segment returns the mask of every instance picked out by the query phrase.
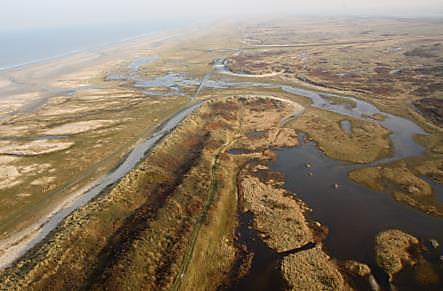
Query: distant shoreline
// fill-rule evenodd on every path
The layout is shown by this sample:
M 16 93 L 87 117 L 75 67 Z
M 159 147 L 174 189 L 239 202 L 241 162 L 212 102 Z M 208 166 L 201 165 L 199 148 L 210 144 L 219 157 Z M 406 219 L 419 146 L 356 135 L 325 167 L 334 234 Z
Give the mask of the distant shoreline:
M 89 51 L 93 51 L 119 44 L 138 39 L 151 36 L 155 34 L 163 32 L 162 30 L 141 34 L 131 37 L 129 37 L 115 41 L 110 42 L 99 45 L 74 50 L 59 54 L 44 58 L 37 59 L 32 61 L 20 63 L 18 64 L 0 67 L 0 73 L 16 69 L 20 69 L 29 65 L 41 64 L 46 62 L 55 60 L 61 58 L 68 57 L 77 54 Z
M 42 72 L 50 71 L 49 76 L 37 77 L 37 80 L 43 84 L 51 84 L 54 80 L 54 75 L 56 78 L 75 72 L 80 72 L 88 67 L 97 67 L 99 71 L 109 69 L 117 62 L 124 60 L 132 60 L 128 56 L 124 56 L 129 52 L 134 58 L 141 47 L 149 48 L 152 43 L 165 40 L 174 37 L 179 29 L 175 28 L 155 31 L 124 39 L 96 47 L 95 49 L 90 48 L 69 53 L 26 64 L 5 70 L 0 70 L 0 81 L 2 81 L 2 77 L 7 79 L 12 75 L 17 76 L 21 79 L 25 79 L 29 75 L 33 75 L 35 71 Z M 73 202 L 78 203 L 78 199 L 82 199 L 83 195 L 99 184 L 106 175 L 101 175 L 89 183 L 83 186 L 78 190 L 73 191 L 63 199 L 62 199 L 45 214 L 38 218 L 35 222 L 27 224 L 16 232 L 4 237 L 0 237 L 0 270 L 22 255 L 27 251 L 26 247 L 41 234 L 48 220 L 55 219 L 70 207 Z M 39 92 L 45 89 L 37 88 L 33 88 L 29 89 L 28 84 L 23 84 L 19 83 L 18 87 L 23 87 L 23 93 L 32 90 Z M 86 55 L 84 54 L 98 52 L 92 59 L 88 59 L 83 61 L 77 61 Z M 59 72 L 56 68 L 62 66 L 68 72 Z M 93 75 L 95 71 L 84 71 L 88 75 Z M 111 49 L 111 51 L 106 52 L 102 55 L 99 50 L 107 51 L 105 49 Z M 70 61 L 72 61 L 75 67 L 71 67 Z M 7 88 L 15 85 L 6 85 Z M 38 97 L 33 97 L 29 99 L 34 99 Z M 123 51 L 123 55 L 119 54 Z M 104 60 L 101 58 L 109 58 Z
M 119 44 L 143 38 L 152 36 L 159 33 L 165 33 L 180 29 L 193 24 L 189 23 L 187 24 L 178 24 L 174 26 L 167 26 L 165 29 L 160 26 L 156 26 L 152 28 L 147 27 L 146 32 L 130 34 L 130 32 L 126 35 L 112 40 L 108 39 L 102 41 L 86 43 L 84 39 L 78 41 L 78 45 L 73 44 L 70 48 L 60 49 L 60 52 L 56 52 L 42 57 L 36 57 L 30 60 L 18 61 L 11 64 L 1 64 L 2 57 L 6 59 L 13 56 L 9 56 L 7 51 L 4 52 L 0 51 L 0 54 L 5 53 L 6 57 L 0 55 L 0 74 L 11 70 L 18 69 L 31 65 L 40 64 L 62 58 L 68 57 L 73 55 L 90 51 L 90 52 L 111 47 Z M 33 47 L 26 43 L 20 43 L 16 45 L 12 44 L 13 49 L 14 47 L 21 49 L 26 46 L 26 50 L 31 51 L 35 49 L 42 49 L 37 45 Z M 51 42 L 58 43 L 59 39 L 55 39 Z M 86 38 L 91 37 L 91 35 L 87 35 Z

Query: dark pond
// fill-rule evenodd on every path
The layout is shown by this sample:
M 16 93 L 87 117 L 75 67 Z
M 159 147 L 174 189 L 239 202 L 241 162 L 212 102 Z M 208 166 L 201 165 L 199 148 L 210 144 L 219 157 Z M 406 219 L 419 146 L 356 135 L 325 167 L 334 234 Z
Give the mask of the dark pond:
M 401 203 L 396 202 L 390 195 L 374 191 L 362 185 L 352 182 L 346 174 L 356 166 L 328 158 L 321 152 L 313 142 L 308 142 L 294 148 L 276 150 L 278 157 L 270 166 L 271 170 L 278 171 L 285 175 L 285 188 L 294 193 L 309 205 L 313 210 L 311 217 L 327 226 L 329 230 L 329 234 L 325 242 L 327 253 L 338 259 L 353 259 L 367 263 L 374 270 L 374 274 L 380 283 L 385 282 L 386 278 L 381 270 L 377 268 L 375 261 L 374 242 L 376 235 L 383 230 L 391 228 L 398 228 L 425 241 L 433 238 L 443 243 L 443 219 L 427 215 L 420 211 Z M 305 164 L 311 164 L 311 168 L 306 168 Z M 333 184 L 339 184 L 336 190 Z M 439 279 L 443 282 L 442 273 Z M 435 190 L 441 192 L 441 188 Z M 308 174 L 312 171 L 312 176 Z M 442 250 L 439 255 L 443 255 Z

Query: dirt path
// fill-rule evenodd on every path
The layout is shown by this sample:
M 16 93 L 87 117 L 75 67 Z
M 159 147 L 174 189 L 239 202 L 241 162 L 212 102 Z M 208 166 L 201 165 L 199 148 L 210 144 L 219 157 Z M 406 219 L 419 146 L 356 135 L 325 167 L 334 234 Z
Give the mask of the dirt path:
M 191 262 L 194 253 L 196 241 L 197 241 L 201 228 L 206 221 L 208 212 L 213 203 L 217 187 L 216 171 L 220 155 L 224 153 L 235 142 L 239 136 L 232 138 L 228 136 L 226 141 L 217 151 L 217 152 L 211 161 L 211 172 L 210 174 L 211 180 L 208 192 L 207 199 L 196 225 L 193 231 L 190 244 L 187 250 L 173 286 L 172 286 L 171 290 L 179 290 L 182 283 L 182 280 Z M 284 118 L 280 121 L 279 126 L 283 125 L 289 121 L 301 115 L 304 111 L 304 107 L 293 101 L 275 96 L 245 95 L 240 95 L 237 97 L 246 97 L 251 96 L 276 100 L 288 103 L 294 107 L 294 113 L 289 116 Z
M 226 141 L 217 151 L 216 155 L 212 158 L 211 165 L 211 172 L 210 174 L 211 180 L 207 196 L 207 199 L 196 225 L 193 230 L 191 238 L 191 242 L 187 250 L 173 286 L 172 286 L 171 290 L 179 290 L 184 276 L 192 259 L 195 247 L 196 242 L 198 238 L 200 231 L 203 225 L 207 219 L 208 212 L 214 201 L 215 194 L 217 189 L 217 181 L 216 174 L 217 166 L 219 159 L 220 155 L 224 153 L 236 140 L 236 136 L 232 139 L 228 136 Z

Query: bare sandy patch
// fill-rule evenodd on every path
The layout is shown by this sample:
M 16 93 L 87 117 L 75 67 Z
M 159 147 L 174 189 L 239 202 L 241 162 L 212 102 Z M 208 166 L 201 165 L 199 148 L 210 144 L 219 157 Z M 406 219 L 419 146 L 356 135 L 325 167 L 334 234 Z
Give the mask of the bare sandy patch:
M 5 79 L 0 79 L 0 88 L 6 87 L 10 85 L 11 83 L 9 80 Z
M 115 124 L 115 121 L 109 120 L 92 120 L 88 121 L 83 121 L 65 124 L 42 132 L 47 135 L 72 135 L 107 127 L 111 125 Z
M 3 100 L 2 101 L 1 103 L 9 104 L 11 106 L 17 105 L 21 105 L 26 102 L 28 102 L 35 99 L 35 98 L 40 96 L 41 93 L 39 92 L 27 92 L 29 93 L 16 94 L 12 95 L 8 95 L 8 97 Z
M 46 140 L 36 140 L 27 143 L 17 144 L 7 144 L 0 147 L 0 154 L 22 156 L 32 156 L 51 153 L 59 151 L 65 150 L 73 146 L 75 144 L 72 142 L 62 142 Z
M 16 157 L 0 156 L 0 190 L 10 188 L 19 184 L 20 182 L 19 180 L 20 174 L 16 166 L 15 167 L 12 163 L 18 160 Z
M 23 107 L 27 105 L 32 103 L 33 101 L 37 100 L 41 93 L 39 92 L 29 92 L 29 93 L 10 95 L 5 96 L 5 98 L 0 98 L 0 115 L 4 115 L 13 113 L 19 110 Z
M 17 169 L 17 167 L 10 165 L 6 166 L 3 166 L 0 170 L 0 176 L 2 177 L 0 181 L 0 190 L 3 189 L 10 188 L 19 184 L 20 182 L 18 178 L 19 178 L 20 174 Z
M 6 189 L 14 187 L 22 183 L 24 177 L 29 176 L 36 175 L 40 175 L 44 173 L 53 169 L 51 164 L 47 163 L 37 164 L 21 165 L 16 163 L 22 159 L 18 157 L 6 156 L 0 156 L 0 189 Z M 26 197 L 32 194 L 27 195 L 23 194 L 17 194 L 17 197 Z
M 41 186 L 50 184 L 56 181 L 56 177 L 52 176 L 48 177 L 43 177 L 33 180 L 31 183 L 32 186 Z
M 0 125 L 0 136 L 4 137 L 7 136 L 23 136 L 27 135 L 34 126 L 32 125 L 28 126 L 24 125 L 19 126 L 11 125 Z M 0 111 L 1 113 L 1 108 Z
M 53 83 L 50 84 L 57 87 L 80 87 L 85 86 L 90 84 L 94 77 L 95 77 L 100 74 L 100 70 L 83 70 L 81 71 L 64 75 L 63 78 L 58 80 Z
M 43 172 L 53 170 L 52 165 L 48 163 L 43 163 L 41 164 L 32 164 L 20 167 L 19 172 L 22 174 L 31 174 L 29 173 L 38 174 L 42 174 Z
M 54 108 L 48 108 L 44 109 L 39 112 L 39 115 L 44 116 L 48 116 L 67 115 L 72 114 L 83 113 L 96 110 L 97 108 L 98 107 L 93 107 L 93 108 L 86 106 L 75 105 L 71 105 L 63 108 L 58 108 L 60 107 Z

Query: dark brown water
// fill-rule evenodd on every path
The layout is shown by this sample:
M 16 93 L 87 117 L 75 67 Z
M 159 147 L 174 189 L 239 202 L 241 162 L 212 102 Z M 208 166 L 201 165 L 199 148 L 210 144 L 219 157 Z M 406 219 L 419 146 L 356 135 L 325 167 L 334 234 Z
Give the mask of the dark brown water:
M 390 195 L 374 191 L 362 185 L 352 182 L 346 174 L 359 166 L 327 158 L 313 142 L 302 144 L 295 148 L 277 150 L 278 159 L 271 164 L 271 170 L 281 172 L 285 177 L 285 188 L 294 193 L 313 209 L 312 218 L 329 227 L 329 235 L 325 242 L 326 251 L 333 257 L 341 260 L 352 259 L 369 264 L 377 280 L 385 289 L 389 288 L 386 275 L 375 263 L 374 241 L 377 233 L 390 228 L 397 228 L 410 233 L 425 242 L 432 238 L 443 243 L 443 219 L 427 215 L 422 212 L 392 199 Z M 371 104 L 352 97 L 342 97 L 352 101 L 357 106 L 351 107 L 340 104 L 333 104 L 327 97 L 332 95 L 296 87 L 273 85 L 288 93 L 306 97 L 311 100 L 312 106 L 343 115 L 361 119 L 380 124 L 391 131 L 390 137 L 393 148 L 392 154 L 386 158 L 363 166 L 367 167 L 387 163 L 405 158 L 423 155 L 424 147 L 414 141 L 415 136 L 426 134 L 424 130 L 410 120 L 383 112 Z M 431 267 L 437 275 L 439 282 L 432 285 L 420 285 L 411 274 L 415 270 L 406 270 L 396 282 L 405 290 L 421 288 L 425 290 L 443 290 L 443 273 L 440 258 L 443 254 L 443 248 L 433 250 L 433 260 L 426 254 Z M 427 179 L 433 187 L 435 199 L 442 202 L 443 187 Z M 257 271 L 253 268 L 247 277 L 263 280 L 263 274 Z M 225 74 L 227 69 L 222 59 L 214 67 Z M 382 121 L 377 121 L 367 118 L 375 114 L 382 114 L 387 117 Z M 345 132 L 352 134 L 351 124 L 342 121 L 341 125 Z M 305 167 L 306 163 L 313 165 L 309 169 Z M 257 87 L 267 86 L 260 82 Z M 235 73 L 236 78 L 243 75 Z M 280 290 L 275 286 L 272 290 Z M 244 74 L 245 78 L 251 77 Z M 338 183 L 338 188 L 333 186 Z
M 295 193 L 313 209 L 312 217 L 328 227 L 330 232 L 325 244 L 328 254 L 339 259 L 352 259 L 364 262 L 371 266 L 378 281 L 387 284 L 385 274 L 376 266 L 374 258 L 374 240 L 377 233 L 389 228 L 399 228 L 424 240 L 433 238 L 443 242 L 443 219 L 429 216 L 406 205 L 396 202 L 387 194 L 373 191 L 348 179 L 347 173 L 358 166 L 330 159 L 317 149 L 315 143 L 304 143 L 297 148 L 277 150 L 278 158 L 271 166 L 272 170 L 283 173 L 286 181 L 285 185 L 288 190 Z M 208 77 L 204 81 L 204 87 L 219 90 L 230 88 L 280 88 L 285 92 L 306 97 L 311 100 L 312 106 L 351 117 L 358 118 L 381 124 L 392 132 L 390 136 L 393 147 L 392 156 L 365 166 L 387 163 L 404 158 L 421 155 L 425 149 L 414 141 L 414 136 L 418 134 L 427 134 L 418 126 L 409 120 L 382 112 L 372 105 L 352 97 L 344 97 L 354 102 L 357 106 L 351 107 L 340 104 L 333 104 L 327 97 L 332 95 L 295 87 L 266 83 L 237 81 L 229 80 L 224 61 L 221 59 L 214 62 L 214 70 L 222 75 L 223 79 L 212 80 Z M 255 253 L 249 274 L 231 286 L 235 290 L 280 290 L 284 288 L 278 270 L 278 256 L 264 244 L 250 226 L 252 218 L 246 215 L 240 218 L 239 239 L 246 248 Z M 181 87 L 201 85 L 201 80 L 197 80 L 178 74 L 172 73 L 147 80 L 134 73 L 130 78 L 139 88 L 161 87 L 180 90 Z M 386 118 L 382 121 L 374 121 L 367 117 L 377 113 L 385 114 Z M 341 124 L 348 133 L 352 134 L 352 127 L 345 122 Z M 441 188 L 433 184 L 437 197 L 442 197 Z M 248 153 L 240 149 L 234 149 L 229 153 L 234 154 Z M 235 77 L 251 78 L 249 75 L 235 74 Z M 136 68 L 131 68 L 136 72 L 140 64 L 136 62 Z M 308 170 L 305 166 L 306 162 L 312 165 Z M 339 184 L 336 190 L 334 184 Z M 308 172 L 314 173 L 311 177 Z M 438 256 L 443 254 L 439 251 Z
M 325 156 L 312 141 L 293 148 L 276 150 L 278 157 L 275 162 L 271 162 L 271 170 L 283 173 L 285 177 L 285 188 L 294 193 L 305 202 L 313 211 L 310 217 L 329 227 L 329 234 L 325 242 L 326 251 L 333 257 L 341 260 L 352 259 L 366 263 L 371 266 L 378 281 L 386 284 L 386 278 L 375 262 L 374 243 L 376 235 L 381 231 L 391 228 L 397 228 L 411 234 L 424 241 L 434 238 L 443 243 L 443 219 L 427 215 L 420 211 L 392 199 L 390 195 L 374 191 L 362 185 L 355 183 L 348 178 L 347 173 L 356 167 L 351 164 L 331 159 Z M 443 256 L 443 250 L 439 249 L 436 255 Z M 305 166 L 306 162 L 312 165 L 308 170 Z M 439 273 L 441 283 L 443 284 L 443 274 Z M 339 185 L 338 189 L 333 188 L 334 183 Z M 439 264 L 442 262 L 435 261 L 435 268 Z M 433 190 L 439 192 L 441 188 Z M 311 177 L 308 172 L 314 173 Z
M 240 214 L 236 243 L 240 250 L 240 254 L 231 273 L 231 282 L 218 289 L 223 290 L 235 291 L 252 290 L 260 291 L 273 290 L 285 290 L 289 288 L 281 273 L 280 268 L 282 260 L 285 256 L 308 250 L 315 247 L 316 243 L 312 242 L 305 245 L 299 248 L 289 250 L 279 253 L 270 248 L 262 239 L 257 231 L 254 229 L 253 224 L 254 216 L 250 211 Z M 250 270 L 245 276 L 239 276 L 241 264 L 245 263 L 248 254 L 253 254 Z
M 241 249 L 241 254 L 231 275 L 235 277 L 239 275 L 240 265 L 245 261 L 247 254 L 254 254 L 251 263 L 251 268 L 246 276 L 237 279 L 233 279 L 227 286 L 222 286 L 221 290 L 239 291 L 246 290 L 255 290 L 259 291 L 272 290 L 284 290 L 288 287 L 284 280 L 280 271 L 280 265 L 281 259 L 278 254 L 264 243 L 259 235 L 253 227 L 253 214 L 250 212 L 240 214 L 237 238 L 237 244 Z

